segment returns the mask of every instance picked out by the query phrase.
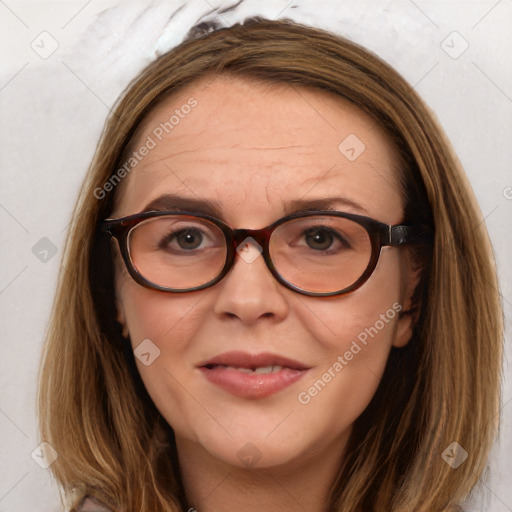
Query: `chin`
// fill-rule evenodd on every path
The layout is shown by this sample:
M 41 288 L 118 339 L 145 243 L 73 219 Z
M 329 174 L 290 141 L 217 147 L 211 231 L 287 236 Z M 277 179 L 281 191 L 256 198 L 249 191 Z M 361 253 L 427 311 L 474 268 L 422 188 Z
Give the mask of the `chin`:
M 256 440 L 250 441 L 245 438 L 234 438 L 229 444 L 224 442 L 220 443 L 210 443 L 207 445 L 203 445 L 203 449 L 207 451 L 212 457 L 223 462 L 228 465 L 243 469 L 265 469 L 281 467 L 295 462 L 303 453 L 300 449 L 300 444 L 294 439 L 293 443 L 274 442 L 268 439 Z

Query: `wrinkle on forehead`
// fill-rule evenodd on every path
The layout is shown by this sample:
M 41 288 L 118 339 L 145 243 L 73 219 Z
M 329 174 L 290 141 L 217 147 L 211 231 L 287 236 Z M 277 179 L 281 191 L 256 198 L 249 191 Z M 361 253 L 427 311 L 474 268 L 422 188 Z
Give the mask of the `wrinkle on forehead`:
M 272 147 L 270 146 L 245 146 L 238 144 L 216 144 L 218 145 L 206 146 L 202 146 L 198 148 L 183 149 L 178 151 L 172 150 L 159 158 L 152 158 L 149 155 L 145 161 L 146 164 L 153 164 L 180 156 L 191 154 L 197 155 L 199 153 L 206 151 L 224 150 L 228 149 L 230 150 L 267 151 L 292 150 L 293 149 L 305 149 L 312 146 L 309 146 L 300 144 L 298 145 L 289 145 Z M 301 152 L 301 154 L 305 154 L 312 155 L 316 152 L 312 150 L 307 152 Z M 195 157 L 194 161 L 201 160 L 196 158 Z M 144 165 L 140 165 L 141 169 Z
M 138 141 L 144 141 L 151 129 L 192 96 L 198 100 L 198 106 L 190 115 L 201 116 L 189 123 L 186 119 L 158 143 L 156 148 L 141 161 L 117 190 L 117 205 L 122 199 L 124 188 L 141 188 L 152 194 L 150 185 L 155 187 L 154 196 L 160 183 L 168 189 L 186 191 L 205 196 L 218 195 L 224 201 L 231 201 L 230 208 L 240 204 L 241 196 L 246 207 L 264 195 L 268 204 L 275 203 L 276 197 L 335 192 L 353 194 L 355 181 L 364 182 L 359 188 L 373 201 L 380 195 L 396 202 L 396 194 L 401 199 L 400 170 L 396 151 L 387 134 L 374 120 L 344 99 L 333 94 L 304 88 L 299 95 L 286 84 L 270 84 L 255 91 L 254 84 L 237 79 L 226 82 L 212 83 L 206 88 L 191 83 L 187 88 L 167 99 L 146 117 Z M 348 133 L 357 133 L 365 141 L 366 149 L 356 161 L 348 161 L 337 148 Z M 324 108 L 319 116 L 315 108 Z M 329 117 L 328 124 L 323 117 Z M 198 110 L 203 104 L 204 110 Z

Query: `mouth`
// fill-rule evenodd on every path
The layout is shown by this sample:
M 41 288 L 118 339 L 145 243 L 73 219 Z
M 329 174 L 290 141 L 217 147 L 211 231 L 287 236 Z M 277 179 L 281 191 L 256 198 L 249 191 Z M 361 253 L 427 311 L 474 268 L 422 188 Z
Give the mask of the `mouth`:
M 231 394 L 250 399 L 265 398 L 287 387 L 303 377 L 310 368 L 300 362 L 278 355 L 265 353 L 259 354 L 253 354 L 242 352 L 228 352 L 215 357 L 200 364 L 198 368 L 208 381 Z

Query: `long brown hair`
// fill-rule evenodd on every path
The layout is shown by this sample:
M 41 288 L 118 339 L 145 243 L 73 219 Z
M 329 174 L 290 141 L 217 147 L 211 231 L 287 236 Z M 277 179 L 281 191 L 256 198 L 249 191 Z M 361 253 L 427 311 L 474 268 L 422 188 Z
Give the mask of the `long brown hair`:
M 331 491 L 329 511 L 360 512 L 378 511 L 409 512 L 454 511 L 474 487 L 484 470 L 497 429 L 500 392 L 502 345 L 502 313 L 492 251 L 478 207 L 460 164 L 437 121 L 410 85 L 393 69 L 369 51 L 337 35 L 286 20 L 272 21 L 253 17 L 242 24 L 193 37 L 156 59 L 130 84 L 107 121 L 75 209 L 67 241 L 40 373 L 39 409 L 42 440 L 49 442 L 60 455 L 51 467 L 71 507 L 86 493 L 94 494 L 122 511 L 141 512 L 179 511 L 185 507 L 172 431 L 147 395 L 115 318 L 111 257 L 96 231 L 97 221 L 112 214 L 117 188 L 106 192 L 104 186 L 122 164 L 142 120 L 159 102 L 202 76 L 226 74 L 251 80 L 328 91 L 348 100 L 375 119 L 390 134 L 400 158 L 400 177 L 407 221 L 430 224 L 434 235 L 431 247 L 416 255 L 423 266 L 422 279 L 415 292 L 416 324 L 410 344 L 401 349 L 392 349 L 382 381 L 370 405 L 357 420 Z M 466 461 L 454 470 L 441 455 L 455 441 L 469 453 Z

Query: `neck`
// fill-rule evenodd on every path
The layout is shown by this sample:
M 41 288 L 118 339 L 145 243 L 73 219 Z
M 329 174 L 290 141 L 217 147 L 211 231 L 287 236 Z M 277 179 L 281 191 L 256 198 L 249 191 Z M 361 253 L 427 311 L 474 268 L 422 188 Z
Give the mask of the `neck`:
M 339 468 L 347 437 L 337 441 L 336 446 L 331 446 L 326 450 L 281 465 L 268 468 L 249 468 L 234 466 L 218 460 L 196 443 L 177 436 L 176 441 L 181 475 L 190 508 L 186 509 L 190 512 L 231 512 L 236 509 L 246 512 L 258 512 L 262 510 L 269 512 L 286 512 L 291 511 L 326 512 L 331 487 Z

